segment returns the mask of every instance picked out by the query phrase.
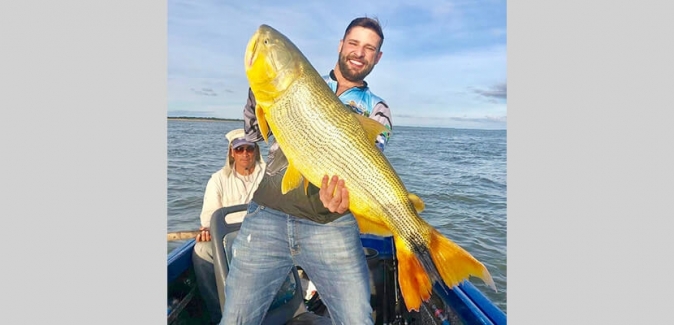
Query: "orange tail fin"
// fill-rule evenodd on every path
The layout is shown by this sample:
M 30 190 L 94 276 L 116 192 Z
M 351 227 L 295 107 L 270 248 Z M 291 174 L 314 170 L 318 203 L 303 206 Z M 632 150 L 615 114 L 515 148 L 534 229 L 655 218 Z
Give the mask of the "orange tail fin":
M 466 280 L 472 275 L 480 278 L 489 286 L 496 291 L 495 283 L 486 267 L 469 253 L 436 230 L 432 228 L 431 236 L 430 251 L 433 262 L 443 280 L 448 287 L 453 287 Z
M 422 301 L 426 301 L 430 298 L 432 289 L 432 283 L 424 268 L 415 255 L 404 243 L 396 237 L 394 237 L 396 248 L 396 256 L 398 260 L 398 281 L 405 304 L 409 311 L 415 310 L 419 312 Z
M 478 261 L 469 253 L 433 228 L 431 232 L 430 247 L 419 243 L 417 247 L 407 247 L 403 241 L 395 237 L 396 247 L 396 254 L 398 261 L 398 280 L 403 298 L 408 311 L 419 310 L 422 301 L 428 301 L 431 295 L 433 282 L 442 281 L 450 288 L 455 286 L 468 279 L 470 275 L 479 277 L 492 288 L 496 290 L 492 277 L 484 265 Z

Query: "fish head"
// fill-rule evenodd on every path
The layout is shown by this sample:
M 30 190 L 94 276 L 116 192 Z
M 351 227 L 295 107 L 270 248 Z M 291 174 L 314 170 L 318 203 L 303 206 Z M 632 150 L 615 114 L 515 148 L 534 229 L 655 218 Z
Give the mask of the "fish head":
M 298 48 L 284 35 L 275 29 L 267 25 L 261 25 L 250 39 L 247 45 L 245 55 L 245 69 L 249 84 L 255 96 L 256 101 L 262 108 L 269 107 L 298 77 L 301 73 L 303 63 L 308 62 Z

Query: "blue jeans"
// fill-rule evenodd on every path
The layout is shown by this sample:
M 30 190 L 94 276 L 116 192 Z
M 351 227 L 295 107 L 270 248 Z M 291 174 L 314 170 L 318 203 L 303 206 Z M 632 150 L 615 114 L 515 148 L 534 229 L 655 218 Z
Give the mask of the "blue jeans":
M 347 214 L 328 224 L 321 224 L 308 220 L 295 217 L 257 204 L 251 201 L 239 233 L 232 246 L 233 255 L 225 285 L 226 300 L 221 324 L 260 324 L 266 314 L 273 299 L 294 264 L 302 267 L 314 284 L 329 312 L 334 324 L 373 324 L 370 297 L 369 272 L 356 221 L 352 214 Z

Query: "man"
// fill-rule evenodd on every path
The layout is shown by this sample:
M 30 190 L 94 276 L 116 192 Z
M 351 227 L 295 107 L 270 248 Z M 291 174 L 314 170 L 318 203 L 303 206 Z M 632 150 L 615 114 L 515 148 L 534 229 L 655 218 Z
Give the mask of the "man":
M 226 165 L 219 170 L 212 174 L 206 186 L 204 194 L 202 210 L 200 217 L 201 222 L 200 233 L 197 237 L 192 257 L 199 290 L 209 312 L 211 323 L 217 324 L 222 317 L 213 264 L 213 252 L 209 228 L 212 214 L 221 207 L 244 204 L 249 202 L 263 177 L 265 164 L 258 147 L 256 143 L 247 141 L 243 129 L 238 129 L 228 132 L 225 136 L 229 142 Z M 246 212 L 242 211 L 226 215 L 227 223 L 237 223 L 243 220 Z
M 369 273 L 356 220 L 348 211 L 348 194 L 343 181 L 334 176 L 330 179 L 325 175 L 321 188 L 310 185 L 306 195 L 303 186 L 281 195 L 281 182 L 288 161 L 275 141 L 269 148 L 268 163 L 264 177 L 249 205 L 248 213 L 233 246 L 234 253 L 226 283 L 226 298 L 222 324 L 260 324 L 276 293 L 293 265 L 301 266 L 316 287 L 334 323 L 339 324 L 373 324 L 370 300 Z M 391 129 L 390 110 L 382 99 L 371 93 L 364 79 L 382 57 L 381 47 L 384 37 L 378 21 L 367 17 L 355 18 L 346 29 L 338 48 L 339 57 L 334 69 L 324 78 L 330 87 L 344 103 L 355 111 L 378 121 Z M 249 97 L 244 110 L 245 127 L 248 140 L 260 142 L 263 138 L 254 115 L 255 99 L 250 90 Z M 379 135 L 375 144 L 383 150 L 389 138 L 390 131 Z

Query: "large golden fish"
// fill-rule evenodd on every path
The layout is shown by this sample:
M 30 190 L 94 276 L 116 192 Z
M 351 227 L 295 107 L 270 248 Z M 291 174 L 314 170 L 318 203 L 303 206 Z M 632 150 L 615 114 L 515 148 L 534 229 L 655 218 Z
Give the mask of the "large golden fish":
M 352 112 L 344 105 L 302 53 L 288 38 L 270 26 L 261 25 L 248 42 L 245 55 L 245 68 L 251 89 L 255 96 L 257 105 L 255 112 L 265 141 L 270 129 L 287 158 L 289 164 L 282 181 L 283 194 L 299 186 L 307 187 L 309 182 L 320 187 L 323 175 L 339 175 L 349 192 L 349 210 L 355 216 L 361 232 L 394 237 L 399 268 L 399 285 L 408 310 L 419 310 L 421 302 L 429 299 L 434 281 L 442 281 L 451 288 L 473 275 L 479 277 L 495 290 L 495 285 L 487 268 L 466 251 L 441 234 L 418 215 L 424 208 L 423 200 L 407 191 L 403 183 L 384 155 L 375 145 L 377 135 L 387 130 L 383 125 L 369 118 Z

